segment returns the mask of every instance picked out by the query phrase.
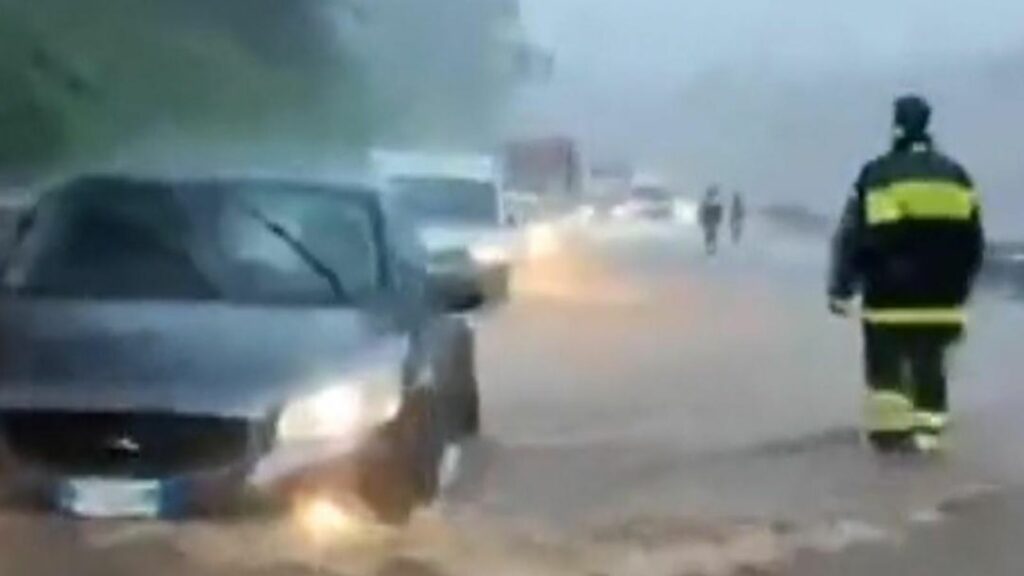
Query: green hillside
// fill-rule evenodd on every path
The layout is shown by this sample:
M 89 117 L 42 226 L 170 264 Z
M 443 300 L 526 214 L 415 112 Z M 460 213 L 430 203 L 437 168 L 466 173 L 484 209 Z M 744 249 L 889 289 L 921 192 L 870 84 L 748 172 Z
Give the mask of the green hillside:
M 51 171 L 112 164 L 160 168 L 282 164 L 287 169 L 359 154 L 372 142 L 463 143 L 487 138 L 486 129 L 511 81 L 501 37 L 500 12 L 481 9 L 492 4 L 478 0 L 380 0 L 358 3 L 341 0 L 0 0 L 0 182 L 11 182 Z

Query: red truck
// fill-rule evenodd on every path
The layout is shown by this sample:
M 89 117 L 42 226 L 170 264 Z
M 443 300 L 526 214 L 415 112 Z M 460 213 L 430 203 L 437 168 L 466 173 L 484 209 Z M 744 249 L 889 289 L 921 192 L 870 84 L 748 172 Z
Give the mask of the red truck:
M 506 144 L 504 154 L 504 169 L 505 189 L 516 193 L 536 195 L 542 197 L 578 198 L 583 192 L 583 170 L 580 152 L 574 140 L 568 137 L 556 136 L 552 137 L 514 141 Z

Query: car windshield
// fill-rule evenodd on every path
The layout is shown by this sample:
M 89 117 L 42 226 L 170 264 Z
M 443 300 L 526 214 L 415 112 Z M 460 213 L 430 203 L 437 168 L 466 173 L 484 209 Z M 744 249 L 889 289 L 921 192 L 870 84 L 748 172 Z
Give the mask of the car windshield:
M 340 300 L 346 304 L 377 289 L 381 272 L 372 216 L 365 203 L 346 196 L 345 191 L 327 191 L 289 184 L 257 181 L 180 184 L 111 179 L 91 179 L 70 184 L 44 199 L 33 214 L 32 224 L 13 255 L 4 278 L 5 285 L 24 294 L 81 298 L 184 299 L 218 299 L 235 302 L 294 304 L 325 304 Z
M 451 222 L 493 225 L 499 223 L 499 205 L 498 192 L 494 184 L 467 179 L 432 177 L 397 177 L 391 182 L 396 198 L 398 208 L 414 221 L 422 224 Z

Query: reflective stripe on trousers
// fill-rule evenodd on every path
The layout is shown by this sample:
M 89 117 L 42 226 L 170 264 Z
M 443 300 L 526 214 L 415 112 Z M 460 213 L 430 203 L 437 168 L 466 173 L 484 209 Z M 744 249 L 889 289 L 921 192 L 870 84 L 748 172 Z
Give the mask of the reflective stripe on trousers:
M 913 404 L 907 396 L 897 392 L 884 390 L 870 392 L 865 407 L 865 422 L 869 432 L 909 432 L 913 430 L 915 425 L 914 410 Z
M 869 308 L 862 313 L 865 321 L 872 324 L 887 325 L 919 325 L 923 326 L 954 325 L 964 325 L 967 321 L 967 314 L 962 308 L 956 307 L 946 308 Z

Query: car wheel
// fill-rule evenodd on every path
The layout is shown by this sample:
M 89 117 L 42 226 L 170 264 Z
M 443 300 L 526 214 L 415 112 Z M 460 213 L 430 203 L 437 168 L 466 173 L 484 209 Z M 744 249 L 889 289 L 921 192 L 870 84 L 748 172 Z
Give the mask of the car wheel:
M 387 524 L 400 525 L 406 523 L 417 506 L 431 502 L 437 496 L 439 489 L 439 471 L 444 448 L 443 433 L 439 414 L 437 397 L 432 390 L 422 389 L 412 393 L 405 403 L 400 414 L 389 431 L 392 450 L 385 470 L 367 471 L 363 485 L 362 495 L 379 520 Z
M 512 287 L 512 272 L 511 268 L 505 268 L 496 273 L 490 288 L 489 300 L 499 303 L 507 302 L 510 299 Z
M 451 416 L 448 420 L 452 429 L 451 439 L 456 440 L 478 435 L 481 429 L 480 401 L 478 380 L 476 375 L 475 348 L 475 339 L 471 329 L 463 323 L 453 339 L 453 350 L 449 357 L 450 365 L 445 373 L 449 380 L 447 397 Z
M 407 439 L 409 470 L 417 498 L 422 502 L 429 502 L 437 496 L 439 483 L 439 469 L 444 449 L 444 424 L 441 419 L 443 414 L 438 405 L 439 396 L 432 391 L 424 391 L 418 396 L 419 400 L 412 409 L 414 413 L 409 428 L 411 436 Z

